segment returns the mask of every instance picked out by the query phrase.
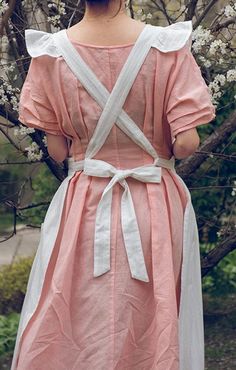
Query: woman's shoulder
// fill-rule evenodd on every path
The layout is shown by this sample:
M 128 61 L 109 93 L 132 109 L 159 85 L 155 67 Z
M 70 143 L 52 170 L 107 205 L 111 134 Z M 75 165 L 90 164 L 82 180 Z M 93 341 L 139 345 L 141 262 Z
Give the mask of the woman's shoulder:
M 174 23 L 168 26 L 147 25 L 150 31 L 151 42 L 151 46 L 157 49 L 163 53 L 173 52 L 181 49 L 185 46 L 190 49 L 191 47 L 192 21 L 184 21 L 180 22 Z M 58 50 L 57 43 L 57 38 L 61 33 L 67 31 L 64 29 L 60 30 L 54 33 L 51 33 L 39 30 L 31 29 L 25 29 L 25 35 L 26 47 L 29 55 L 35 58 L 42 55 L 46 55 L 55 58 L 61 56 L 60 50 Z

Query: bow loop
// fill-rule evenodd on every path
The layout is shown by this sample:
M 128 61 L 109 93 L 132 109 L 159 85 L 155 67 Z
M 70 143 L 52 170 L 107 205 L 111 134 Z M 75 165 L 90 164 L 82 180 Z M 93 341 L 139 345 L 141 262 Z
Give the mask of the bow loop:
M 143 182 L 152 182 L 161 183 L 161 168 L 157 167 L 152 164 L 130 169 L 118 169 L 106 162 L 99 160 L 85 159 L 85 173 L 93 176 L 112 177 L 102 194 L 98 207 L 96 217 L 95 232 L 94 255 L 94 276 L 99 276 L 110 270 L 110 240 L 111 218 L 111 213 L 112 193 L 114 185 L 119 182 L 124 189 L 121 199 L 121 221 L 124 240 L 128 261 L 132 277 L 142 281 L 148 282 L 149 280 L 145 264 L 139 229 L 137 219 L 131 194 L 126 178 L 131 177 Z
M 116 173 L 116 168 L 107 162 L 101 160 L 86 158 L 84 161 L 84 173 L 90 176 L 105 177 L 113 177 Z
M 173 169 L 174 165 L 173 161 L 162 159 L 157 160 L 152 164 L 144 165 L 139 167 L 128 169 L 118 169 L 105 161 L 96 159 L 86 158 L 77 164 L 79 170 L 82 165 L 85 173 L 90 176 L 105 177 L 111 177 L 111 179 L 105 188 L 102 194 L 97 208 L 95 226 L 94 249 L 94 277 L 102 275 L 110 270 L 110 240 L 111 226 L 112 196 L 113 188 L 117 182 L 124 188 L 121 198 L 121 223 L 125 247 L 128 261 L 132 277 L 141 281 L 148 282 L 149 280 L 144 257 L 138 224 L 131 193 L 128 182 L 125 180 L 128 176 L 143 182 L 156 183 L 161 183 L 162 171 L 162 167 Z M 74 169 L 73 163 L 70 163 L 70 167 Z
M 161 181 L 162 170 L 161 167 L 157 167 L 153 165 L 145 165 L 147 166 L 138 167 L 133 169 L 131 175 L 134 178 L 138 180 L 143 182 L 160 183 Z

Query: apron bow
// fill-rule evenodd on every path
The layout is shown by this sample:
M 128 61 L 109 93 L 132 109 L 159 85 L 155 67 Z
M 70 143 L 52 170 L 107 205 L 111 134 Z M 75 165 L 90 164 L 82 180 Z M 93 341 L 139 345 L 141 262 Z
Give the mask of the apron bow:
M 125 246 L 131 273 L 132 277 L 142 281 L 148 282 L 149 280 L 145 264 L 139 229 L 133 202 L 129 186 L 125 178 L 132 177 L 143 182 L 161 183 L 161 167 L 150 164 L 130 169 L 118 169 L 107 162 L 100 160 L 87 158 L 83 161 L 84 165 L 83 171 L 87 176 L 107 177 L 111 177 L 110 181 L 103 192 L 97 208 L 95 227 L 94 250 L 94 277 L 100 276 L 110 270 L 110 245 L 111 223 L 111 215 L 112 195 L 113 187 L 118 182 L 124 189 L 121 199 L 121 223 Z

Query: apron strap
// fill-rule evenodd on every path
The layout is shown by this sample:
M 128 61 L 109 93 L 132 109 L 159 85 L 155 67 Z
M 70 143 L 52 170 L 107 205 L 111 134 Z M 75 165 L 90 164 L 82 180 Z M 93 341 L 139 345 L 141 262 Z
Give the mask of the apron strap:
M 122 109 L 122 107 L 140 68 L 150 49 L 152 44 L 153 28 L 147 24 L 139 36 L 126 61 L 111 93 L 106 88 L 97 78 L 96 76 L 83 60 L 73 45 L 69 40 L 65 29 L 53 34 L 57 46 L 66 62 L 72 71 L 99 105 L 104 108 L 92 137 L 89 142 L 85 156 L 87 158 L 92 158 L 100 149 L 104 143 L 114 123 L 134 141 L 146 151 L 155 159 L 159 158 L 156 151 L 144 134 L 135 123 Z

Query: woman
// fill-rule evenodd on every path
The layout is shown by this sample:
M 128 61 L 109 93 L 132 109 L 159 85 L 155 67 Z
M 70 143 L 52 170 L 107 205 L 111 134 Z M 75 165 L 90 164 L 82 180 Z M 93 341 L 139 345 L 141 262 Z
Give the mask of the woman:
M 26 29 L 26 46 L 32 58 L 29 71 L 21 93 L 19 120 L 26 125 L 46 131 L 49 155 L 60 163 L 68 157 L 69 173 L 52 200 L 43 224 L 40 242 L 31 272 L 20 321 L 11 370 L 34 370 L 38 369 L 76 370 L 204 370 L 204 352 L 199 245 L 195 217 L 188 188 L 174 170 L 174 158 L 187 158 L 199 147 L 199 138 L 196 127 L 211 121 L 216 116 L 208 90 L 190 50 L 191 22 L 182 22 L 166 27 L 153 27 L 132 19 L 126 14 L 124 1 L 110 0 L 107 4 L 98 0 L 87 0 L 84 19 L 73 27 L 53 34 Z

